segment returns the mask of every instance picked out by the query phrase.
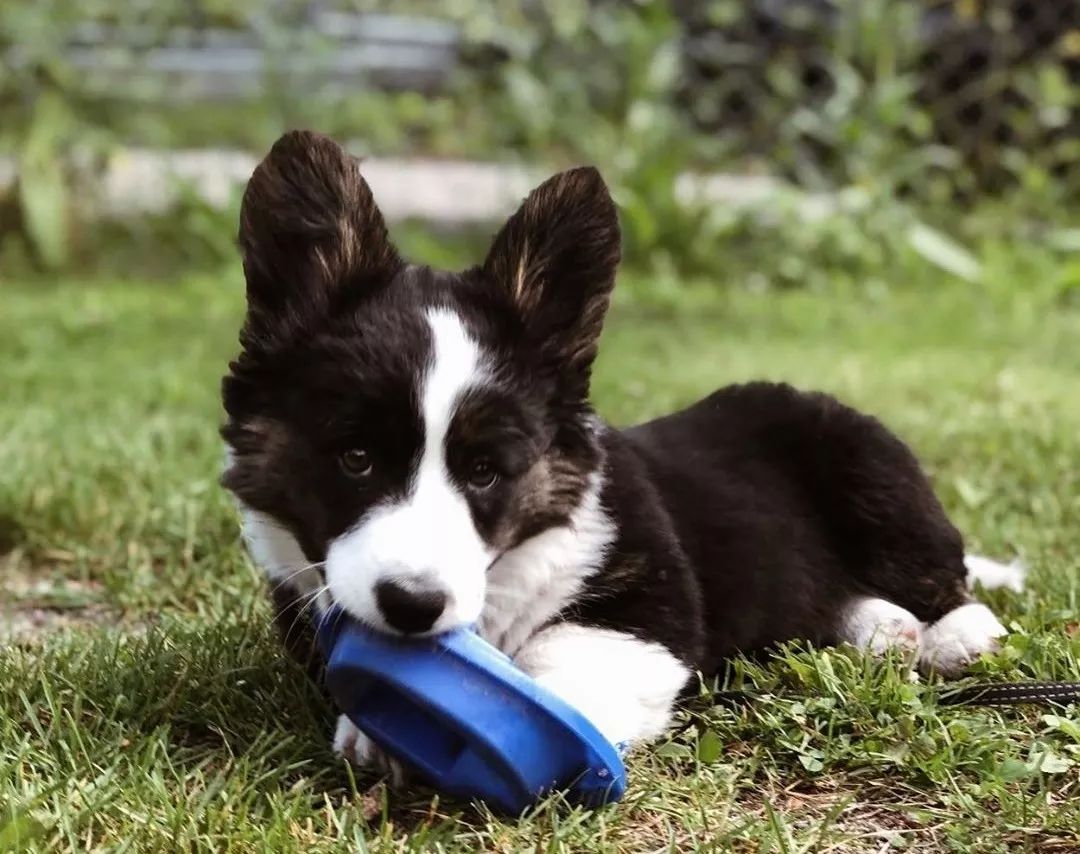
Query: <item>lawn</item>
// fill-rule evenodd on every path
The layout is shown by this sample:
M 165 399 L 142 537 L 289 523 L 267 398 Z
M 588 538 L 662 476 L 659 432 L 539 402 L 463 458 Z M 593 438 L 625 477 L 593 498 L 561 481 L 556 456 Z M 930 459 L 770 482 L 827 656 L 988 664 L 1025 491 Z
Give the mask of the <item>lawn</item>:
M 220 463 L 218 381 L 235 346 L 243 284 L 232 270 L 163 283 L 102 281 L 8 282 L 0 295 L 0 628 L 10 639 L 0 641 L 0 849 L 214 850 L 687 851 L 1080 850 L 1080 709 L 946 709 L 935 704 L 936 686 L 908 683 L 896 662 L 872 663 L 849 650 L 786 650 L 765 668 L 739 662 L 732 678 L 784 696 L 741 711 L 715 710 L 693 717 L 681 735 L 631 756 L 631 788 L 622 804 L 591 814 L 551 800 L 520 821 L 505 821 L 475 806 L 441 801 L 421 789 L 391 794 L 377 778 L 356 775 L 328 751 L 332 713 L 277 649 L 258 578 L 241 550 L 235 515 L 216 481 Z M 1052 258 L 1002 251 L 980 287 L 945 279 L 864 292 L 726 292 L 713 286 L 624 277 L 606 334 L 594 390 L 598 409 L 623 424 L 666 411 L 728 381 L 764 376 L 827 389 L 879 415 L 915 445 L 973 550 L 1006 558 L 1019 554 L 1032 566 L 1028 591 L 987 595 L 1014 633 L 1001 654 L 978 665 L 985 679 L 1080 678 L 1080 306 L 1041 284 L 1053 279 Z

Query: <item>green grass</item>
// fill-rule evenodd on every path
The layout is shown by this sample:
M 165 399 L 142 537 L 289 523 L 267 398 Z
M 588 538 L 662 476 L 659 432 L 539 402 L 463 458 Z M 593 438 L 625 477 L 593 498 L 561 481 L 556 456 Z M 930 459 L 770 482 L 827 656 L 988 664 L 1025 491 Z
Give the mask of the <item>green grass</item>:
M 327 750 L 331 712 L 277 649 L 259 581 L 241 550 L 234 513 L 218 486 L 218 380 L 235 344 L 243 291 L 236 272 L 171 283 L 74 281 L 4 284 L 0 303 L 0 621 L 22 625 L 31 614 L 44 628 L 0 647 L 0 849 L 214 850 L 685 851 L 1077 850 L 1080 845 L 1080 712 L 938 708 L 932 687 L 907 683 L 895 663 L 873 664 L 850 651 L 786 650 L 766 667 L 737 664 L 736 680 L 787 696 L 740 712 L 715 710 L 685 718 L 686 731 L 631 758 L 631 789 L 622 804 L 591 814 L 551 801 L 520 821 L 502 821 L 478 807 L 441 801 L 421 789 L 391 795 L 377 778 L 355 775 Z M 624 277 L 605 338 L 594 391 L 600 411 L 619 424 L 661 413 L 730 380 L 769 376 L 826 389 L 883 417 L 916 447 L 972 548 L 998 556 L 1022 555 L 1033 568 L 1028 592 L 988 597 L 1015 632 L 1002 653 L 978 666 L 987 678 L 1080 678 L 1078 621 L 1080 532 L 1080 309 L 1039 284 L 1054 278 L 1054 259 L 1010 249 L 994 260 L 992 278 L 980 289 L 943 279 L 936 288 L 865 293 L 735 293 Z

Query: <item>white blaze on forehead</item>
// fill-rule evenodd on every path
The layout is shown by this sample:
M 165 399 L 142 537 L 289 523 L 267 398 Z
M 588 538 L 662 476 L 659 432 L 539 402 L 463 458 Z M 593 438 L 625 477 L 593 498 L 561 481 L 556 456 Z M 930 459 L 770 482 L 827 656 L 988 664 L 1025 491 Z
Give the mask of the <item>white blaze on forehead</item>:
M 446 461 L 446 439 L 453 417 L 465 393 L 483 382 L 486 374 L 481 351 L 456 314 L 446 309 L 433 309 L 426 315 L 431 335 L 431 355 L 417 390 L 424 437 L 422 452 L 404 499 L 379 506 L 365 516 L 356 527 L 331 543 L 327 559 L 327 580 L 334 598 L 353 614 L 377 626 L 387 627 L 376 605 L 374 589 L 379 580 L 391 579 L 440 589 L 448 595 L 447 609 L 431 629 L 432 633 L 476 621 L 483 606 L 486 570 L 494 556 L 476 529 L 466 498 L 451 478 Z
M 424 424 L 425 444 L 422 464 L 445 466 L 445 439 L 457 405 L 465 391 L 481 382 L 483 374 L 480 352 L 476 344 L 468 335 L 459 317 L 447 310 L 430 310 L 427 317 L 432 337 L 432 355 L 421 393 L 421 410 Z

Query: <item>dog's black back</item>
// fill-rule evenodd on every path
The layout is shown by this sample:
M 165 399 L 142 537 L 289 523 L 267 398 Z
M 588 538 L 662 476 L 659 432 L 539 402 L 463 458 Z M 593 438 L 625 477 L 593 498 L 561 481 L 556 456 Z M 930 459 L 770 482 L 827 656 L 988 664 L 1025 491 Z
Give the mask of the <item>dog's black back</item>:
M 675 566 L 650 578 L 646 613 L 665 614 L 661 622 L 681 628 L 663 641 L 708 672 L 737 652 L 753 653 L 782 640 L 803 639 L 822 644 L 837 642 L 840 613 L 855 595 L 881 596 L 902 606 L 928 624 L 967 601 L 961 537 L 948 520 L 911 451 L 879 422 L 822 394 L 801 392 L 786 385 L 754 383 L 721 389 L 688 409 L 610 436 L 611 453 L 623 462 L 614 470 L 638 469 L 622 490 L 612 484 L 612 500 L 632 508 L 648 492 L 655 503 L 646 518 L 625 526 L 635 531 L 627 551 L 640 550 L 644 534 L 684 561 L 694 583 L 678 583 Z M 613 610 L 613 624 L 627 620 Z

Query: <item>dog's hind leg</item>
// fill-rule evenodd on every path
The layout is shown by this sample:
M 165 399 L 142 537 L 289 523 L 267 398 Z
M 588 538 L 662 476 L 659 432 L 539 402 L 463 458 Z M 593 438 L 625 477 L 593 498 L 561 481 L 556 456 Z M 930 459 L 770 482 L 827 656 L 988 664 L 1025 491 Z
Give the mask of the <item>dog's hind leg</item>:
M 809 460 L 814 474 L 808 479 L 833 545 L 847 569 L 852 594 L 878 597 L 909 611 L 924 624 L 931 624 L 970 601 L 962 538 L 938 500 L 929 481 L 910 449 L 876 420 L 842 407 L 832 412 L 819 431 L 815 455 Z

